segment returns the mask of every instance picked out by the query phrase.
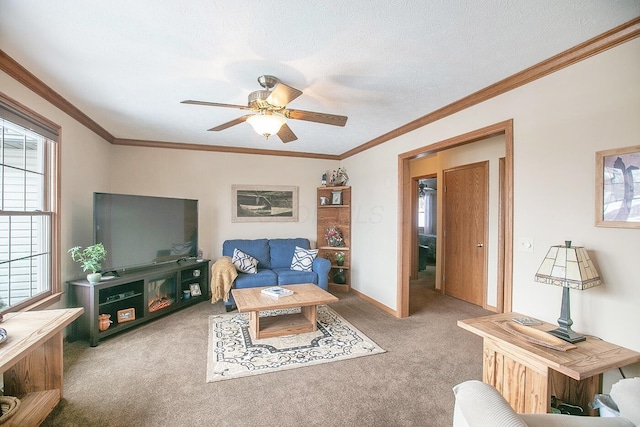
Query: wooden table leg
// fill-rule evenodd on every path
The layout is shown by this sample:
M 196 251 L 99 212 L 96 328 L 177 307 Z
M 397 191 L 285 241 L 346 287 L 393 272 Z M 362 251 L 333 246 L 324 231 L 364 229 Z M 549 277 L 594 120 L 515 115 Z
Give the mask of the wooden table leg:
M 260 337 L 259 324 L 259 312 L 257 311 L 251 311 L 250 314 L 250 321 L 249 330 L 251 335 L 253 339 L 259 339 Z
M 311 323 L 312 327 L 312 331 L 316 331 L 317 329 L 317 307 L 316 305 L 313 305 L 309 306 L 305 306 L 301 307 L 301 312 L 306 319 Z

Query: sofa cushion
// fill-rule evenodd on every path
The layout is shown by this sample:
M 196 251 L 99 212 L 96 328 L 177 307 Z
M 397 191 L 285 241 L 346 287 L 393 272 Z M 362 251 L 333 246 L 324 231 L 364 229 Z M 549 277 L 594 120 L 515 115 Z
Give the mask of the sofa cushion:
M 251 274 L 256 274 L 257 270 L 258 260 L 250 255 L 247 254 L 236 248 L 233 253 L 232 262 L 238 271 L 241 272 Z
M 313 262 L 316 257 L 318 253 L 318 249 L 306 249 L 296 246 L 293 257 L 291 261 L 290 269 L 300 271 L 312 271 Z
M 269 269 L 261 269 L 255 274 L 239 273 L 234 283 L 234 288 L 239 289 L 246 288 L 259 287 L 274 286 L 278 285 L 278 278 L 275 272 Z
M 310 243 L 308 239 L 302 238 L 292 238 L 288 239 L 272 239 L 269 241 L 270 255 L 270 268 L 285 268 L 290 269 L 292 260 L 296 246 L 306 249 L 310 249 Z
M 615 427 L 636 427 L 630 421 L 624 418 L 620 417 L 605 418 L 584 416 L 576 416 L 561 414 L 519 414 L 528 427 Z
M 271 267 L 269 243 L 269 239 L 258 239 L 252 240 L 236 239 L 234 240 L 226 240 L 223 244 L 223 256 L 233 257 L 233 252 L 236 248 L 247 254 L 248 254 L 259 260 L 258 267 L 259 269 Z
M 309 283 L 318 284 L 318 274 L 312 271 L 311 272 L 292 270 L 288 268 L 279 268 L 273 270 L 276 275 L 277 273 L 277 285 L 282 286 L 282 285 L 297 284 Z

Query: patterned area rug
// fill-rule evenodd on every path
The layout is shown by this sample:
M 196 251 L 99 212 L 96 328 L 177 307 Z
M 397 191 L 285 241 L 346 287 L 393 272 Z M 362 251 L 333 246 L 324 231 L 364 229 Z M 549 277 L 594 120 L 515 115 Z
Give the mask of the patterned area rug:
M 207 382 L 211 382 L 313 365 L 386 352 L 334 311 L 327 306 L 318 306 L 317 323 L 317 331 L 308 333 L 256 340 L 252 339 L 249 333 L 249 315 L 245 313 L 232 313 L 209 316 L 209 336 L 207 374 Z M 261 311 L 260 316 L 272 316 L 277 314 L 299 312 L 299 309 Z

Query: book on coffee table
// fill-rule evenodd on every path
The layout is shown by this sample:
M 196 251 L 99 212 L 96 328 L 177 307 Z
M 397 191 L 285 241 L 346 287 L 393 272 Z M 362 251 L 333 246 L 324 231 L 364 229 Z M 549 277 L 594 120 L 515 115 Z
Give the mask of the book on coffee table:
M 294 292 L 288 289 L 287 289 L 277 286 L 273 287 L 266 288 L 261 290 L 261 293 L 270 296 L 277 297 L 281 297 L 285 296 L 292 295 Z

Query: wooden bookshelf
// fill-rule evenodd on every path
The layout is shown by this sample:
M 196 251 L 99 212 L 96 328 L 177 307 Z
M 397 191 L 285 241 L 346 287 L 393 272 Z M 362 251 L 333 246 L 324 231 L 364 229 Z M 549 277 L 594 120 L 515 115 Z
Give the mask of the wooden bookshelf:
M 318 256 L 326 258 L 331 261 L 331 269 L 329 273 L 329 286 L 344 291 L 349 291 L 351 283 L 351 187 L 347 186 L 337 186 L 335 187 L 323 186 L 317 188 L 317 243 L 319 251 Z M 329 246 L 325 238 L 325 232 L 331 226 L 335 226 L 341 231 L 344 241 L 345 246 Z M 333 281 L 333 277 L 338 269 L 343 269 L 346 279 L 346 284 L 338 284 Z M 344 265 L 338 266 L 335 260 L 335 254 L 342 251 L 345 255 Z M 325 197 L 328 202 L 325 204 L 321 204 L 321 198 Z

